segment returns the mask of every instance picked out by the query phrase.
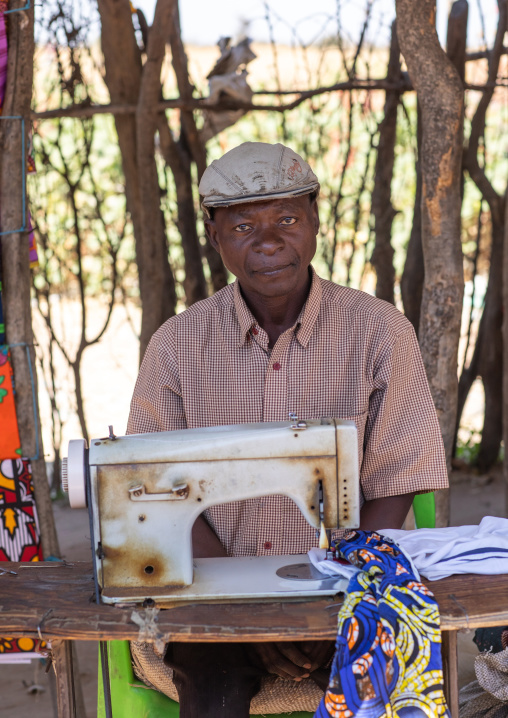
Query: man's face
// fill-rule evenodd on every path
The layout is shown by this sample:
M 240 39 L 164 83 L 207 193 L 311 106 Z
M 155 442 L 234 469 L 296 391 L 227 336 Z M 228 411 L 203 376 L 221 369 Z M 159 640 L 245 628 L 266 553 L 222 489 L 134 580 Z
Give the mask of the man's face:
M 308 268 L 316 250 L 316 237 L 319 227 L 319 221 L 316 201 L 311 201 L 309 194 L 304 196 L 240 204 L 215 209 L 214 219 L 205 221 L 207 235 L 213 247 L 220 253 L 225 265 L 238 279 L 243 290 L 265 297 L 281 297 L 303 288 L 308 281 Z

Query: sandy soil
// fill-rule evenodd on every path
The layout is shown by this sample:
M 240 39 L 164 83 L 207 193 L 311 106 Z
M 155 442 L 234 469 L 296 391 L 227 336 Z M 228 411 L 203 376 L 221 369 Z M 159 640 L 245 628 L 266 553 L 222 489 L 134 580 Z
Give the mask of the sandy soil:
M 0 689 L 1 701 L 0 715 L 4 718 L 24 718 L 31 715 L 38 718 L 53 718 L 54 714 L 50 687 L 48 677 L 44 672 L 44 662 L 40 660 L 24 666 L 0 666 Z M 451 519 L 453 525 L 478 523 L 484 515 L 504 516 L 504 489 L 500 470 L 480 476 L 464 471 L 455 471 L 452 478 L 452 512 Z M 85 510 L 72 510 L 62 502 L 55 502 L 54 508 L 59 537 L 64 557 L 68 560 L 88 560 L 90 556 L 88 518 Z M 87 718 L 96 717 L 97 671 L 97 644 L 93 642 L 77 642 L 78 661 L 87 714 Z M 477 651 L 472 641 L 473 632 L 459 633 L 459 668 L 460 684 L 464 685 L 474 679 L 473 661 Z

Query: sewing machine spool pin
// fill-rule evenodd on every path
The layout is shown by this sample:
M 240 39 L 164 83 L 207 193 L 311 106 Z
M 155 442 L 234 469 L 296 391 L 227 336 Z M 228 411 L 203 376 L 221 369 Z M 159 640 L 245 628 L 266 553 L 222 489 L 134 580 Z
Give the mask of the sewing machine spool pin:
M 304 421 L 300 421 L 296 413 L 290 412 L 289 417 L 291 423 L 289 428 L 294 431 L 302 431 L 307 429 L 307 423 Z

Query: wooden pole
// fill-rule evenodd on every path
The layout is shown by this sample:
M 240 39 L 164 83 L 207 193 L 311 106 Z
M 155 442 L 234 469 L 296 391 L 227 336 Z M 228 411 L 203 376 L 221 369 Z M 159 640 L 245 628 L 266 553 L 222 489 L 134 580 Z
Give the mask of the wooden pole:
M 444 689 L 447 704 L 451 714 L 452 718 L 459 718 L 458 665 L 457 631 L 452 630 L 448 631 L 443 631 L 441 635 L 442 639 L 442 650 Z
M 440 423 L 448 464 L 450 469 L 457 405 L 457 358 L 464 288 L 461 239 L 461 182 L 463 139 L 464 89 L 457 71 L 441 47 L 435 27 L 436 0 L 396 0 L 398 38 L 413 85 L 417 92 L 422 120 L 422 240 L 425 274 L 420 321 L 419 340 L 430 388 Z M 437 504 L 437 526 L 447 525 L 449 518 L 449 492 L 439 492 Z
M 400 93 L 395 90 L 386 91 L 384 110 L 384 117 L 379 127 L 379 137 L 371 211 L 375 221 L 375 245 L 371 260 L 376 272 L 376 297 L 394 304 L 395 269 L 393 265 L 394 250 L 391 244 L 392 225 L 396 212 L 392 204 L 392 186 L 397 128 L 397 121 Z M 387 78 L 387 82 L 399 83 L 401 76 L 400 52 L 395 21 L 392 25 L 391 42 Z
M 505 197 L 504 249 L 503 256 L 503 432 L 504 448 L 503 471 L 505 490 L 505 507 L 504 514 L 508 518 L 508 187 Z
M 13 229 L 23 229 L 1 236 L 3 278 L 3 301 L 7 342 L 10 346 L 16 386 L 16 407 L 23 457 L 30 457 L 43 552 L 45 556 L 60 556 L 45 465 L 40 424 L 31 315 L 31 280 L 29 264 L 29 248 L 27 227 L 26 189 L 24 185 L 27 139 L 32 91 L 34 38 L 33 33 L 34 21 L 32 9 L 11 13 L 8 17 L 8 43 L 9 47 L 6 94 L 2 112 L 2 118 L 15 117 L 22 119 L 1 119 L 0 126 L 0 226 L 3 232 Z M 11 4 L 11 9 L 22 4 L 18 1 Z
M 31 311 L 31 282 L 28 242 L 25 175 L 26 154 L 32 92 L 34 39 L 33 4 L 31 9 L 9 14 L 8 26 L 8 63 L 6 92 L 0 124 L 0 226 L 2 231 L 18 230 L 1 236 L 2 268 L 2 296 L 7 343 L 10 347 L 16 387 L 16 410 L 23 457 L 30 457 L 36 505 L 44 556 L 60 557 L 60 552 L 52 508 L 43 449 L 38 401 L 37 381 Z M 73 718 L 85 718 L 83 697 L 78 675 L 72 675 L 72 645 L 66 641 L 66 649 L 58 658 L 61 676 L 70 675 L 73 683 L 74 707 Z M 11 8 L 23 4 L 18 0 L 11 4 Z

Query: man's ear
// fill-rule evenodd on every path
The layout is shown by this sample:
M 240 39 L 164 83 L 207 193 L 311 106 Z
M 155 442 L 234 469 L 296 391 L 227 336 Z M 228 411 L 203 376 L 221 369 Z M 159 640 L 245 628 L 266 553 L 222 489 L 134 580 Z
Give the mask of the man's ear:
M 214 220 L 205 217 L 204 222 L 205 232 L 208 239 L 212 247 L 220 254 L 220 247 L 217 238 L 218 234 L 216 224 Z
M 318 205 L 317 198 L 315 198 L 312 202 L 312 208 L 314 224 L 316 236 L 317 236 L 320 227 L 320 223 Z

